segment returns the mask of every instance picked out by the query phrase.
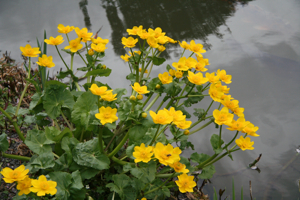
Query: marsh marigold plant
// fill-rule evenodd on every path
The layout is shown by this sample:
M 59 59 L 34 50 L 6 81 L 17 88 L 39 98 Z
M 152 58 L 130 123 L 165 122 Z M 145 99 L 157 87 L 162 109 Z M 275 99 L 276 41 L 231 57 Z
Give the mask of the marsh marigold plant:
M 101 32 L 93 33 L 84 28 L 59 24 L 57 28 L 59 33 L 64 35 L 50 36 L 48 40 L 45 33 L 43 48 L 32 47 L 28 44 L 24 47 L 20 47 L 23 56 L 28 57 L 27 70 L 27 82 L 15 109 L 11 104 L 6 110 L 0 107 L 0 111 L 13 126 L 20 139 L 30 150 L 30 155 L 12 155 L 6 152 L 10 144 L 5 133 L 0 135 L 0 150 L 3 157 L 22 160 L 24 164 L 15 169 L 5 168 L 0 171 L 4 182 L 16 188 L 21 198 L 44 199 L 74 199 L 78 200 L 93 199 L 163 199 L 176 195 L 178 190 L 182 193 L 193 192 L 197 184 L 195 180 L 212 178 L 215 172 L 214 163 L 223 159 L 233 158 L 235 151 L 254 150 L 252 137 L 258 137 L 259 127 L 248 121 L 244 108 L 240 106 L 241 102 L 231 96 L 229 84 L 235 79 L 224 69 L 212 70 L 208 59 L 203 55 L 206 51 L 203 45 L 194 40 L 188 41 L 179 41 L 175 38 L 171 38 L 161 27 L 144 27 L 140 25 L 127 29 L 128 36 L 120 37 L 120 42 L 126 50 L 126 54 L 120 56 L 128 68 L 123 84 L 126 88 L 115 88 L 104 80 L 122 81 L 117 76 L 111 76 L 112 70 L 120 70 L 121 66 L 105 64 L 105 55 L 109 46 L 109 40 L 101 37 Z M 177 46 L 180 57 L 170 59 L 170 65 L 166 64 L 162 52 L 169 51 L 170 43 Z M 49 67 L 57 67 L 58 72 L 55 78 L 50 80 L 46 75 Z M 203 138 L 208 138 L 213 150 L 207 154 L 208 150 L 203 150 Z M 30 95 L 32 100 L 28 108 L 23 108 L 23 97 Z M 33 128 L 24 135 L 19 127 L 20 123 Z M 191 139 L 192 134 L 206 135 L 194 146 L 195 137 Z M 31 73 L 31 65 L 33 61 L 37 63 L 40 71 Z M 46 47 L 56 49 L 58 55 L 47 55 Z M 30 83 L 35 87 L 34 94 L 26 94 Z M 207 97 L 211 102 L 208 107 L 203 107 L 202 100 Z M 208 132 L 204 129 L 208 126 L 215 126 L 217 130 Z M 74 30 L 75 37 L 71 38 L 68 34 Z M 62 64 L 54 63 L 58 58 L 62 59 Z M 191 155 L 183 154 L 188 148 Z M 154 68 L 158 75 L 153 76 Z M 59 49 L 60 44 L 63 49 Z

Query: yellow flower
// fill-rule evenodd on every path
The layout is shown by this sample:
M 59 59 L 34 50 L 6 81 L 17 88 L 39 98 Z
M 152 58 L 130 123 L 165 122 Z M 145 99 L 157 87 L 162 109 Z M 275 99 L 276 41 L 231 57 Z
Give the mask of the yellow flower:
M 52 56 L 47 57 L 47 55 L 43 54 L 41 58 L 40 56 L 38 59 L 38 62 L 35 62 L 39 65 L 45 67 L 51 68 L 55 66 L 55 65 L 52 61 L 53 57 L 52 59 Z
M 40 49 L 37 47 L 32 48 L 29 44 L 25 44 L 27 45 L 24 47 L 21 46 L 20 49 L 22 53 L 23 56 L 30 57 L 37 57 L 38 55 L 38 54 L 42 53 L 38 50 Z
M 63 43 L 64 41 L 62 36 L 60 35 L 59 35 L 55 38 L 51 36 L 50 37 L 49 39 L 44 39 L 44 42 L 50 45 L 59 45 Z
M 69 42 L 69 46 L 67 46 L 63 49 L 70 49 L 70 51 L 75 53 L 76 52 L 84 46 L 81 44 L 81 39 L 79 38 L 75 38 L 77 39 L 72 40 Z
M 218 81 L 218 82 L 214 84 L 219 90 L 226 94 L 229 93 L 230 88 L 226 87 L 228 86 L 223 86 L 221 83 L 221 81 Z M 222 98 L 224 101 L 225 97 L 227 96 L 224 96 L 224 98 Z
M 186 57 L 183 57 L 179 59 L 178 63 L 174 62 L 173 61 L 172 66 L 178 70 L 179 71 L 186 71 L 190 69 L 188 68 L 190 67 L 186 66 Z
M 6 167 L 0 172 L 3 176 L 4 177 L 3 180 L 7 183 L 12 183 L 16 181 L 20 181 L 25 179 L 27 176 L 28 171 L 29 173 L 29 169 L 25 169 L 25 167 L 26 166 L 22 165 L 17 168 L 13 170 L 7 167 Z
M 180 173 L 180 172 L 185 174 L 189 172 L 189 171 L 190 170 L 186 169 L 186 165 L 183 164 L 179 162 L 174 162 L 176 163 L 170 164 L 170 168 L 171 166 L 175 171 L 176 172 Z
M 223 107 L 221 110 L 217 110 L 217 109 L 213 111 L 213 116 L 215 119 L 215 123 L 217 123 L 219 125 L 223 125 L 223 124 L 227 125 L 231 123 L 233 119 L 234 115 L 230 113 L 229 112 L 227 107 Z
M 181 47 L 185 49 L 189 49 L 190 47 L 189 43 L 188 45 L 187 42 L 183 41 L 181 42 L 183 43 L 179 42 L 179 43 Z
M 256 134 L 256 131 L 260 128 L 256 126 L 256 128 L 252 123 L 248 123 L 243 129 L 242 132 L 244 133 L 248 133 L 246 134 L 254 137 L 258 137 L 260 135 Z
M 181 149 L 180 151 L 179 147 L 173 148 L 174 147 L 170 144 L 169 144 L 165 146 L 161 143 L 157 143 L 154 149 L 155 158 L 157 158 L 161 164 L 168 165 L 172 164 L 179 161 L 180 159 L 179 153 L 180 155 L 181 153 Z
M 153 151 L 153 147 L 151 146 L 145 147 L 145 144 L 143 143 L 139 146 L 135 146 L 134 149 L 133 155 L 136 159 L 133 161 L 136 163 L 141 162 L 141 161 L 145 163 L 148 163 L 150 161 L 153 154 L 152 149 Z
M 200 73 L 194 74 L 193 72 L 189 71 L 188 72 L 188 80 L 192 83 L 197 85 L 201 85 L 207 82 L 208 80 L 208 78 L 204 78 L 202 73 Z
M 142 39 L 147 39 L 149 37 L 149 33 L 145 30 L 139 30 L 137 33 L 138 36 Z
M 178 42 L 173 39 L 167 36 L 166 36 L 168 40 L 169 43 L 176 43 Z
M 55 195 L 57 191 L 56 186 L 57 186 L 57 182 L 53 181 L 47 181 L 46 177 L 44 175 L 40 175 L 42 176 L 39 176 L 38 180 L 33 180 L 32 178 L 31 182 L 33 187 L 31 188 L 30 189 L 31 192 L 37 193 L 37 196 L 45 196 L 47 194 Z
M 161 52 L 163 52 L 166 48 L 162 45 L 160 45 L 156 48 Z
M 77 27 L 76 26 L 75 31 L 79 38 L 81 38 L 82 42 L 85 42 L 90 41 L 93 34 L 94 33 L 88 33 L 88 29 L 87 28 L 83 28 L 81 29 Z
M 106 44 L 101 43 L 97 44 L 92 43 L 91 46 L 92 49 L 97 52 L 104 52 L 105 50 L 106 49 L 107 49 L 105 45 Z
M 231 100 L 231 96 L 229 95 L 230 96 L 226 96 L 221 102 L 224 106 L 228 108 L 232 111 L 234 111 L 235 108 L 239 107 L 239 101 L 237 100 Z
M 234 119 L 232 120 L 231 124 L 227 125 L 230 127 L 226 129 L 231 130 L 234 131 L 232 130 L 242 131 L 247 125 L 248 124 L 251 122 L 247 121 L 246 121 L 244 117 L 240 117 L 236 122 Z
M 182 78 L 183 74 L 183 72 L 181 71 L 176 71 L 175 73 L 175 77 L 179 79 Z
M 251 146 L 255 143 L 254 142 L 253 140 L 252 143 L 249 137 L 245 138 L 242 136 L 240 136 L 240 138 L 235 140 L 236 143 L 243 151 L 249 149 L 247 150 L 252 150 L 255 148 Z
M 92 39 L 92 43 L 97 44 L 105 44 L 105 45 L 110 41 L 107 39 L 103 39 L 100 37 L 95 38 L 97 39 L 93 38 Z
M 135 45 L 138 41 L 138 39 L 134 39 L 133 37 L 129 37 L 127 38 L 123 37 L 122 39 L 122 43 L 124 46 L 124 48 L 129 47 L 127 48 L 131 48 L 135 47 Z
M 118 119 L 117 115 L 116 117 L 117 109 L 115 108 L 107 107 L 101 106 L 103 107 L 99 108 L 99 113 L 95 114 L 95 117 L 100 120 L 101 124 L 104 125 L 107 123 L 112 123 Z
M 139 27 L 135 26 L 131 29 L 127 29 L 128 34 L 131 35 L 138 35 L 138 32 L 143 30 L 143 26 L 141 24 Z
M 148 30 L 149 35 L 154 37 L 157 38 L 161 36 L 164 36 L 165 34 L 166 33 L 161 31 L 163 30 L 159 27 L 158 27 L 154 30 L 150 28 Z
M 164 84 L 168 84 L 172 82 L 173 80 L 172 76 L 169 76 L 168 72 L 164 72 L 163 74 L 158 74 L 158 76 L 159 78 L 163 85 Z
M 134 82 L 134 86 L 131 85 L 132 88 L 139 94 L 146 94 L 150 92 L 150 91 L 147 90 L 147 86 L 140 86 L 140 84 L 136 82 L 135 84 Z
M 177 185 L 178 186 L 181 193 L 192 192 L 193 192 L 193 187 L 195 187 L 197 185 L 195 181 L 194 180 L 194 176 L 188 176 L 187 174 L 183 174 L 179 176 L 178 175 L 178 179 L 179 180 L 175 181 Z
M 96 84 L 92 84 L 90 88 L 88 89 L 95 95 L 101 96 L 104 95 L 109 91 L 107 91 L 107 87 L 105 86 L 98 87 Z M 111 89 L 110 91 L 112 91 Z
M 135 54 L 136 52 L 139 56 L 141 53 L 141 51 L 134 51 L 133 53 Z M 129 54 L 132 56 L 131 50 L 130 52 L 129 50 Z
M 109 92 L 108 90 L 105 94 L 101 95 L 101 98 L 105 101 L 109 101 L 110 102 L 116 100 L 117 98 L 116 99 L 117 94 L 113 94 L 111 89 Z
M 93 49 L 89 49 L 88 52 L 89 55 L 92 56 L 94 55 L 94 50 Z
M 21 196 L 23 194 L 27 195 L 28 194 L 32 191 L 30 191 L 31 184 L 31 180 L 27 175 L 26 178 L 24 180 L 18 181 L 17 188 L 19 191 L 18 195 Z
M 184 115 L 183 115 L 182 111 L 179 110 L 177 111 L 176 112 L 174 107 L 171 107 L 169 111 L 168 110 L 164 108 L 164 112 L 165 110 L 169 115 L 173 117 L 173 122 L 176 123 L 183 121 L 185 121 L 186 116 Z
M 154 48 L 158 48 L 159 46 L 158 42 L 156 38 L 152 36 L 151 36 L 147 38 L 147 42 L 150 47 Z
M 166 44 L 168 41 L 168 37 L 166 36 L 159 36 L 157 39 L 158 43 L 164 45 L 162 44 Z
M 157 124 L 165 125 L 166 124 L 170 124 L 172 122 L 173 118 L 174 117 L 170 116 L 168 112 L 164 110 L 159 110 L 157 114 L 155 112 L 151 111 L 150 110 L 150 115 L 152 118 L 154 123 Z
M 171 76 L 175 76 L 176 71 L 172 69 L 171 70 L 170 68 L 169 73 Z
M 221 81 L 227 84 L 229 84 L 233 81 L 231 81 L 232 76 L 230 75 L 226 75 L 226 71 L 224 70 L 222 70 L 218 69 L 217 71 L 217 75 L 218 75 Z
M 197 62 L 195 66 L 196 71 L 199 71 L 204 72 L 208 70 L 209 69 L 205 68 L 206 64 L 205 66 L 204 62 Z
M 244 108 L 238 107 L 233 110 L 234 114 L 235 114 L 239 117 L 244 117 Z
M 123 56 L 124 55 L 119 56 L 126 62 L 128 62 L 130 57 L 132 57 L 126 54 Z
M 60 25 L 59 23 L 57 28 L 59 29 L 58 32 L 61 33 L 67 34 L 67 33 L 71 32 L 74 28 L 74 26 L 69 27 L 71 26 L 65 26 L 61 24 Z
M 189 66 L 189 69 L 195 68 L 195 67 L 197 63 L 196 59 L 195 59 L 191 57 L 190 57 L 186 59 L 185 64 L 188 68 Z
M 188 121 L 184 120 L 185 121 L 175 122 L 174 122 L 178 128 L 182 129 L 186 129 L 190 127 L 192 123 L 192 121 Z
M 205 53 L 207 51 L 203 49 L 203 45 L 201 44 L 195 44 L 195 41 L 193 40 L 191 40 L 190 45 L 189 51 L 190 50 L 198 55 L 201 55 L 201 53 Z
M 215 85 L 216 84 L 212 84 L 210 87 L 209 92 L 208 92 L 210 96 L 214 101 L 221 102 L 221 99 L 224 94 L 221 90 L 222 88 L 219 87 L 218 89 Z
M 214 74 L 216 73 L 214 72 L 210 73 L 206 73 L 205 75 L 207 76 L 205 77 L 209 79 L 207 80 L 211 83 L 217 83 L 219 80 L 219 76 Z

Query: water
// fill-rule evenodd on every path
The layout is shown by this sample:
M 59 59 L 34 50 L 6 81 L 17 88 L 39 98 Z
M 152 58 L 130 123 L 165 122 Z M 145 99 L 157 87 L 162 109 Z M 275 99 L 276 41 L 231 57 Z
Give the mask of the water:
M 66 0 L 38 1 L 29 0 L 1 1 L 0 9 L 0 49 L 11 52 L 11 57 L 21 62 L 19 47 L 24 46 L 28 41 L 32 46 L 36 46 L 36 37 L 42 40 L 44 28 L 49 36 L 58 36 L 56 27 L 59 23 L 81 27 L 87 27 L 95 33 L 102 26 L 99 36 L 110 39 L 104 62 L 113 71 L 110 78 L 101 78 L 101 82 L 107 82 L 113 88 L 124 87 L 129 89 L 130 87 L 124 76 L 129 70 L 126 64 L 118 57 L 126 52 L 120 42 L 121 37 L 128 35 L 125 30 L 141 24 L 146 28 L 161 27 L 171 38 L 188 41 L 193 40 L 204 45 L 207 52 L 203 55 L 210 59 L 209 72 L 224 68 L 233 78 L 230 93 L 234 98 L 240 100 L 240 106 L 245 108 L 245 118 L 261 128 L 257 132 L 261 137 L 253 138 L 255 150 L 251 151 L 240 151 L 233 154 L 234 162 L 226 158 L 215 164 L 217 173 L 211 178 L 212 183 L 204 187 L 204 191 L 212 197 L 213 187 L 217 190 L 227 188 L 223 197 L 231 195 L 231 181 L 233 176 L 235 182 L 237 199 L 239 199 L 240 187 L 244 189 L 244 199 L 250 199 L 249 190 L 249 183 L 251 179 L 253 195 L 256 199 L 296 199 L 300 197 L 298 180 L 300 176 L 299 169 L 300 159 L 296 156 L 296 149 L 300 144 L 299 134 L 300 104 L 299 100 L 300 72 L 300 2 L 296 0 L 288 0 L 284 1 L 276 0 L 271 1 L 265 0 L 236 2 L 228 0 L 194 1 L 149 1 L 135 1 L 131 0 L 117 1 L 84 1 Z M 212 155 L 212 150 L 208 142 L 212 134 L 218 131 L 212 127 L 208 127 L 200 132 L 191 136 L 190 140 L 194 142 L 197 152 Z M 164 55 L 167 59 L 167 64 L 177 61 L 181 53 L 181 49 L 171 44 Z M 50 74 L 54 74 L 63 64 L 59 59 L 54 48 L 49 46 L 47 55 L 53 55 L 57 66 Z M 258 164 L 261 173 L 245 167 L 258 157 L 261 152 L 262 157 Z M 154 67 L 152 77 L 165 71 L 165 67 Z M 224 131 L 224 138 L 227 142 L 232 136 L 232 132 Z M 75 59 L 75 68 L 82 67 L 81 59 Z M 198 106 L 206 108 L 211 101 L 207 100 Z M 191 107 L 189 111 L 194 112 Z M 58 47 L 63 48 L 64 44 Z M 70 61 L 69 57 L 66 62 Z

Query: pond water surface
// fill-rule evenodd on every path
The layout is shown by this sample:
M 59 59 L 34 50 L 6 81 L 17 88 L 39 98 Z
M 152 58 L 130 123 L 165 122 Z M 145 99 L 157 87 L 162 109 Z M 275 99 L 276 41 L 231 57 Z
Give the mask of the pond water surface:
M 224 69 L 233 76 L 230 93 L 235 99 L 239 100 L 240 106 L 245 108 L 245 118 L 260 128 L 257 133 L 261 136 L 253 139 L 255 149 L 251 151 L 238 151 L 233 154 L 233 161 L 226 157 L 215 164 L 217 172 L 211 180 L 211 184 L 204 186 L 204 192 L 212 196 L 214 186 L 217 190 L 227 188 L 224 197 L 231 194 L 231 181 L 234 177 L 237 197 L 242 186 L 244 190 L 244 199 L 250 199 L 249 192 L 249 183 L 251 179 L 253 195 L 256 199 L 299 199 L 300 160 L 295 151 L 300 144 L 300 25 L 300 0 L 259 0 L 255 1 L 205 0 L 193 1 L 165 0 L 161 1 L 149 0 L 142 1 L 126 0 L 114 1 L 102 0 L 66 0 L 62 1 L 58 0 L 47 1 L 21 0 L 8 1 L 0 0 L 0 50 L 11 52 L 11 57 L 21 62 L 19 47 L 24 46 L 28 41 L 32 46 L 36 46 L 36 36 L 41 40 L 46 29 L 48 37 L 57 35 L 57 24 L 72 25 L 82 28 L 87 27 L 94 33 L 102 26 L 99 36 L 110 40 L 104 61 L 107 66 L 113 70 L 110 78 L 103 78 L 100 82 L 107 82 L 112 88 L 131 87 L 123 74 L 129 74 L 129 69 L 120 57 L 125 51 L 120 41 L 123 36 L 127 36 L 126 29 L 135 26 L 142 25 L 146 28 L 161 27 L 164 32 L 173 39 L 189 41 L 193 39 L 198 43 L 202 43 L 207 51 L 203 56 L 210 59 L 209 72 Z M 191 136 L 189 140 L 194 142 L 197 153 L 213 154 L 209 141 L 211 135 L 218 131 L 212 127 L 208 127 L 198 133 Z M 177 45 L 170 45 L 163 56 L 167 58 L 166 64 L 177 62 L 182 51 Z M 56 53 L 55 48 L 48 46 L 48 55 L 53 55 L 56 67 L 49 73 L 55 75 L 57 70 L 63 65 Z M 247 168 L 247 165 L 257 158 L 262 152 L 262 158 L 258 163 L 261 173 Z M 157 67 L 153 69 L 152 78 L 165 71 L 165 67 Z M 203 100 L 197 107 L 206 108 L 210 102 L 208 98 Z M 224 131 L 225 141 L 232 139 L 231 131 Z M 76 59 L 76 67 L 82 67 L 81 59 Z M 193 113 L 193 107 L 188 110 Z M 190 150 L 187 154 L 194 152 Z

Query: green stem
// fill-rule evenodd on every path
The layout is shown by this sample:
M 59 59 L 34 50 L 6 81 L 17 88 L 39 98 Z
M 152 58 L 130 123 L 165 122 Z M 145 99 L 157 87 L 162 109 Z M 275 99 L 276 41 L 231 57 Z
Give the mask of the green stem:
M 183 96 L 183 94 L 187 86 L 187 84 L 186 84 L 179 96 Z M 175 105 L 177 106 L 179 102 L 180 99 L 177 100 Z
M 58 49 L 57 45 L 55 45 L 57 51 L 61 59 L 68 70 L 69 70 L 69 68 L 64 60 L 61 55 Z
M 162 101 L 158 107 L 155 112 L 157 113 L 161 107 L 165 102 L 166 101 Z
M 24 89 L 19 100 L 19 101 L 15 114 L 16 117 L 18 113 L 18 112 L 22 102 L 23 98 L 24 97 L 26 92 L 29 85 L 29 84 L 27 81 Z M 31 67 L 31 57 L 29 57 L 29 61 L 28 74 L 27 78 L 30 79 Z
M 148 102 L 151 98 L 154 93 L 155 92 L 150 92 L 149 96 L 148 97 L 144 103 L 143 102 L 142 108 L 144 108 L 144 107 Z
M 81 91 L 79 84 L 76 82 L 75 81 L 75 85 L 78 91 Z
M 53 121 L 57 129 L 60 130 L 60 128 L 58 124 L 56 119 L 53 119 Z
M 69 122 L 63 113 L 62 111 L 61 113 L 63 118 L 67 124 L 71 131 L 73 131 L 73 127 L 72 124 L 69 123 Z
M 165 108 L 168 109 L 169 109 L 169 108 L 173 103 L 173 99 L 171 99 Z
M 190 58 L 194 53 L 194 52 L 189 56 Z
M 213 99 L 206 111 L 205 114 L 206 115 L 211 107 L 214 101 Z
M 205 91 L 210 84 L 209 82 L 202 90 L 202 92 Z
M 82 56 L 79 51 L 77 51 L 78 55 L 79 55 L 86 65 L 88 65 L 84 58 Z
M 182 57 L 185 51 L 185 48 L 182 53 L 180 59 Z
M 74 53 L 72 53 L 71 56 L 71 70 L 73 73 L 73 63 Z
M 236 138 L 239 132 L 240 131 L 237 131 L 234 137 L 223 149 L 226 149 Z
M 151 146 L 152 146 L 155 141 L 157 135 L 161 125 L 160 123 L 155 134 L 150 144 L 148 145 Z
M 168 178 L 173 176 L 174 177 L 179 175 L 182 173 L 174 173 L 176 174 L 173 173 L 171 174 L 156 174 L 155 177 L 158 178 Z
M 99 131 L 98 140 L 100 148 L 100 152 L 103 153 L 104 152 L 103 145 L 103 137 L 102 139 L 103 131 L 103 125 L 99 127 Z
M 148 111 L 158 99 L 160 96 L 160 94 L 157 94 L 157 95 L 150 103 L 146 108 L 144 111 Z
M 112 156 L 111 159 L 115 162 L 121 165 L 124 165 L 129 164 L 134 167 L 135 165 L 135 163 L 125 162 L 127 161 L 122 161 L 117 158 L 114 156 Z
M 4 110 L 0 107 L 0 111 L 4 114 L 13 125 L 19 137 L 23 142 L 25 141 L 25 137 L 24 136 L 20 130 L 20 128 L 18 126 L 17 122 L 13 120 L 11 116 Z
M 229 152 L 224 153 L 220 156 L 214 160 L 210 162 L 203 166 L 203 168 L 212 164 L 216 162 L 222 158 L 229 154 L 230 151 L 230 153 L 240 150 L 240 148 L 238 149 L 233 149 L 235 150 L 230 149 Z
M 69 43 L 69 38 L 67 33 L 66 36 Z
M 219 137 L 219 148 L 221 148 L 221 143 L 222 129 L 222 125 L 220 126 Z
M 2 154 L 1 153 L 0 151 L 0 157 L 2 155 L 2 157 L 8 158 L 15 159 L 23 161 L 30 161 L 31 158 L 29 157 L 22 156 L 10 154 L 7 154 L 2 152 Z
M 215 120 L 211 120 L 199 128 L 193 131 L 191 131 L 189 135 L 190 135 L 196 132 L 201 130 L 206 127 L 214 121 Z
M 110 158 L 112 158 L 121 148 L 125 143 L 127 140 L 129 136 L 129 130 L 124 137 L 114 150 L 107 156 Z
M 196 168 L 199 169 L 203 169 L 204 167 L 203 166 L 210 162 L 220 154 L 215 154 L 203 162 L 199 164 Z
M 158 187 L 148 191 L 145 193 L 144 192 L 144 196 L 157 190 L 164 186 L 171 178 L 173 178 L 176 173 L 175 171 L 169 178 L 168 176 L 168 179 Z

